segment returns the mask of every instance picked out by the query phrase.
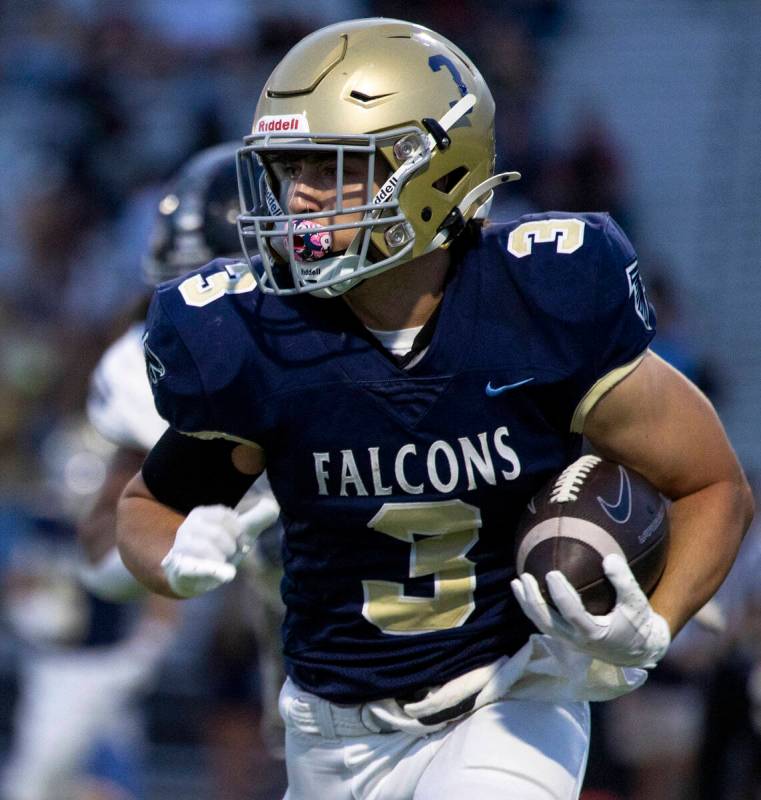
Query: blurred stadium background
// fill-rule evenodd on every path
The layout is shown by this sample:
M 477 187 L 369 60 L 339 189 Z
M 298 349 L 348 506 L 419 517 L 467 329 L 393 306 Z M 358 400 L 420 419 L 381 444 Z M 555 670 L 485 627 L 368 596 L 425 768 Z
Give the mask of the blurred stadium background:
M 0 629 L 0 755 L 4 760 L 13 742 L 19 692 L 19 660 L 52 648 L 82 650 L 76 634 L 81 603 L 71 584 L 72 529 L 102 483 L 111 449 L 88 428 L 83 413 L 89 373 L 144 291 L 139 268 L 164 180 L 197 149 L 247 134 L 261 85 L 280 56 L 305 33 L 340 19 L 380 14 L 427 24 L 456 41 L 478 63 L 498 102 L 498 166 L 521 170 L 525 179 L 496 198 L 495 218 L 536 210 L 609 210 L 624 225 L 639 252 L 641 269 L 660 317 L 655 349 L 699 383 L 714 401 L 751 476 L 761 471 L 761 268 L 761 4 L 754 0 L 465 0 L 448 3 L 384 0 L 8 0 L 0 3 L 0 575 L 3 579 L 3 625 Z M 585 798 L 753 800 L 761 797 L 761 599 L 757 534 L 752 535 L 724 595 L 725 633 L 686 632 L 648 691 L 637 692 L 630 703 L 596 710 L 598 721 Z M 250 731 L 259 714 L 257 662 L 244 617 L 237 626 L 219 626 L 224 598 L 191 604 L 175 644 L 163 659 L 156 679 L 135 697 L 135 717 L 121 739 L 129 753 L 108 755 L 116 766 L 90 769 L 92 775 L 123 775 L 112 783 L 83 782 L 73 793 L 39 797 L 19 786 L 7 788 L 8 800 L 161 799 L 171 791 L 188 800 L 230 800 L 281 797 L 283 766 Z M 47 581 L 47 599 L 29 603 L 22 587 Z

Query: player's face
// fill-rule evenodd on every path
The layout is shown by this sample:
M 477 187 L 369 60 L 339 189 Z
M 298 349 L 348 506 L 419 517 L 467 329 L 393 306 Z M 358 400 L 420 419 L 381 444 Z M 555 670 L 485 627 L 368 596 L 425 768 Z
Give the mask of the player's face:
M 283 152 L 271 159 L 270 167 L 280 189 L 278 198 L 290 214 L 298 214 L 326 212 L 324 217 L 310 218 L 315 225 L 341 224 L 356 222 L 362 218 L 363 212 L 351 212 L 351 208 L 367 204 L 376 193 L 388 173 L 381 161 L 377 158 L 371 187 L 368 195 L 368 157 L 363 154 L 345 154 L 343 161 L 341 198 L 345 214 L 330 214 L 337 208 L 339 179 L 335 153 L 318 154 L 290 153 Z M 332 252 L 340 252 L 347 248 L 356 234 L 357 228 L 346 228 L 332 231 Z

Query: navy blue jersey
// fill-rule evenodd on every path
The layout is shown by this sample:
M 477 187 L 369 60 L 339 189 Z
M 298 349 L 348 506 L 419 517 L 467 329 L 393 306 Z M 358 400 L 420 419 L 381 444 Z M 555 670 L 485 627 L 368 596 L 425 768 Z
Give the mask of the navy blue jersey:
M 582 399 L 602 376 L 640 356 L 653 336 L 653 319 L 638 275 L 634 250 L 608 215 L 530 215 L 510 224 L 492 224 L 451 272 L 428 351 L 412 368 L 402 369 L 364 329 L 341 299 L 263 295 L 240 265 L 216 261 L 186 278 L 161 286 L 152 302 L 145 345 L 158 411 L 179 431 L 222 435 L 264 447 L 272 488 L 282 508 L 285 527 L 283 596 L 287 606 L 283 643 L 288 674 L 302 687 L 335 702 L 351 703 L 386 697 L 406 697 L 520 648 L 533 629 L 512 597 L 514 527 L 530 496 L 552 475 L 578 456 L 581 442 L 571 423 Z

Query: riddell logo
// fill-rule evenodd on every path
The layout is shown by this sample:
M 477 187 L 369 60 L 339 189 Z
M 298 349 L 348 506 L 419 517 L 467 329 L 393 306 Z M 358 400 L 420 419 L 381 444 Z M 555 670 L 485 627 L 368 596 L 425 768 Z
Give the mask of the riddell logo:
M 308 132 L 309 128 L 305 114 L 297 114 L 295 115 L 273 116 L 264 116 L 256 122 L 254 133 L 259 133 L 302 131 Z
M 398 176 L 392 175 L 384 185 L 379 190 L 373 200 L 373 204 L 379 204 L 385 202 L 392 194 L 398 183 Z

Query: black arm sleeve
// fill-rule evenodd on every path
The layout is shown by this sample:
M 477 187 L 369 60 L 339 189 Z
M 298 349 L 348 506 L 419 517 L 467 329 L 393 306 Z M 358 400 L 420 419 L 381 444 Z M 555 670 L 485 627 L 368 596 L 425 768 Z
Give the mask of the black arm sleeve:
M 162 503 L 184 514 L 201 505 L 223 504 L 231 507 L 235 506 L 258 476 L 241 473 L 232 463 L 232 452 L 238 444 L 224 439 L 206 440 L 183 434 L 169 428 L 148 454 L 142 466 L 142 477 L 149 491 Z

